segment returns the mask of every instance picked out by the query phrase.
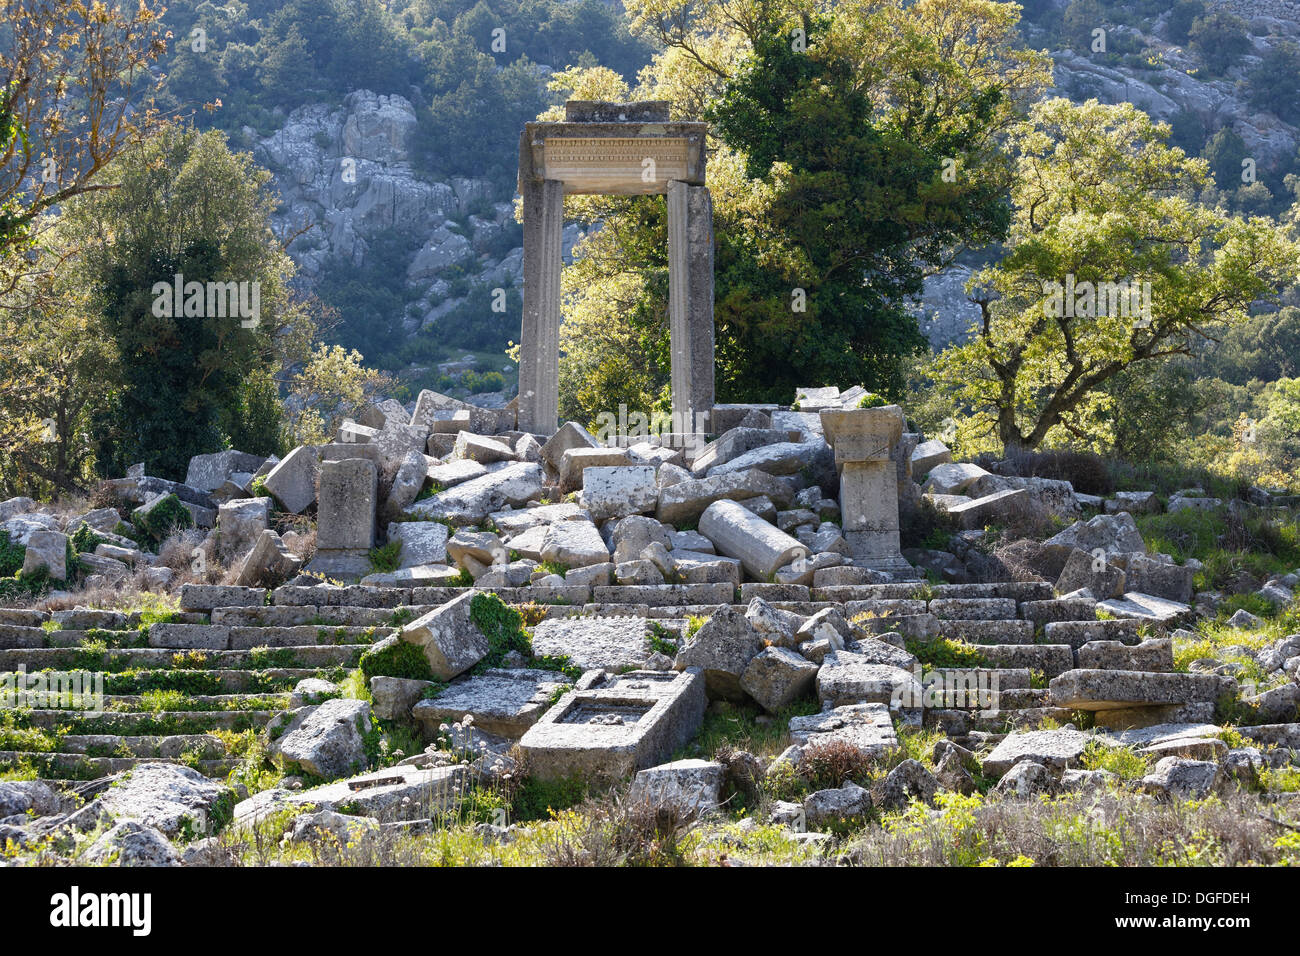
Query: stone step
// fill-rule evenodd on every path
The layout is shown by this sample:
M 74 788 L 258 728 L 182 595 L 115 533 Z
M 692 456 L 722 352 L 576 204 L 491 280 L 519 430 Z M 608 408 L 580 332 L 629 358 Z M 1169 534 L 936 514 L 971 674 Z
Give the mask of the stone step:
M 676 606 L 700 604 L 731 604 L 734 596 L 734 587 L 728 583 L 711 584 L 653 585 L 617 585 L 592 587 L 591 603 L 642 604 L 653 606 Z
M 1118 641 L 1125 644 L 1137 644 L 1140 640 L 1140 630 L 1142 622 L 1135 620 L 1115 620 L 1063 621 L 1047 623 L 1044 628 L 1045 639 L 1050 643 L 1068 644 L 1076 650 L 1084 644 L 1093 641 Z
M 271 718 L 283 712 L 279 710 L 231 710 L 144 712 L 104 712 L 91 714 L 63 709 L 33 709 L 24 712 L 25 719 L 34 727 L 48 730 L 71 725 L 82 735 L 117 734 L 125 736 L 146 736 L 158 732 L 141 729 L 160 724 L 166 724 L 178 734 L 194 734 L 222 730 L 262 730 Z
M 184 650 L 153 648 L 110 649 L 90 660 L 86 652 L 79 648 L 38 648 L 34 649 L 0 649 L 0 671 L 12 671 L 24 664 L 29 672 L 44 669 L 73 670 L 124 670 L 129 668 L 168 669 L 178 668 L 176 657 L 186 655 Z M 354 667 L 368 645 L 321 645 L 260 649 L 200 651 L 205 665 L 214 669 L 238 669 L 259 670 L 271 668 L 294 668 L 313 669 L 337 666 Z
M 130 770 L 143 763 L 174 763 L 189 766 L 206 776 L 217 778 L 225 777 L 240 764 L 240 760 L 232 758 L 187 760 L 150 756 L 114 757 L 93 757 L 73 752 L 30 752 L 0 751 L 0 767 L 20 762 L 35 767 L 44 779 L 60 782 L 75 780 L 81 781 L 103 777 Z
M 1032 621 L 1017 620 L 944 620 L 938 622 L 938 635 L 943 638 L 981 645 L 1004 644 L 1029 645 L 1034 643 L 1035 631 Z
M 942 584 L 931 586 L 931 597 L 945 599 L 994 598 L 1012 598 L 1019 602 L 1050 599 L 1055 596 L 1053 586 L 1047 582 L 998 582 L 994 583 Z
M 1096 619 L 1096 600 L 1081 598 L 1057 599 L 1021 602 L 1019 606 L 1019 616 L 1026 620 L 1033 622 L 1036 627 L 1042 627 L 1049 623 L 1064 621 L 1092 621 Z
M 1074 668 L 1073 650 L 1067 645 L 1029 644 L 992 644 L 979 646 L 980 651 L 987 665 L 996 668 L 1022 668 L 1041 671 L 1049 679 Z
M 408 621 L 437 609 L 437 605 L 410 605 L 397 608 L 379 608 L 344 606 L 288 605 L 271 605 L 260 607 L 229 607 L 215 608 L 211 613 L 211 623 L 235 627 L 287 627 L 308 625 L 329 626 L 393 626 L 395 614 Z
M 1004 620 L 1018 617 L 1016 600 L 1012 598 L 936 598 L 929 601 L 928 612 L 941 620 Z
M 321 676 L 325 669 L 317 668 L 283 668 L 259 670 L 233 669 L 180 670 L 168 668 L 145 668 L 139 674 L 107 673 L 105 681 L 105 691 L 120 692 L 121 687 L 131 683 L 138 683 L 145 689 L 172 689 L 184 691 L 195 683 L 192 675 L 200 674 L 224 694 L 256 694 L 289 691 L 301 680 Z M 0 672 L 1 681 L 14 672 Z M 168 678 L 160 678 L 164 673 Z
M 187 751 L 192 750 L 205 759 L 217 759 L 226 757 L 226 747 L 218 738 L 205 734 L 126 736 L 113 734 L 101 735 L 68 735 L 59 738 L 60 753 L 96 756 L 106 756 L 125 748 L 134 757 L 151 757 L 157 759 L 178 759 Z
M 1051 706 L 981 711 L 950 709 L 927 710 L 924 715 L 925 726 L 942 729 L 946 736 L 959 740 L 973 732 L 1000 733 L 1010 729 L 1035 729 L 1046 719 L 1061 725 L 1070 722 L 1074 715 L 1072 711 Z
M 281 692 L 246 694 L 222 694 L 218 695 L 198 694 L 185 695 L 184 703 L 194 708 L 196 712 L 223 712 L 239 710 L 237 703 L 252 701 L 264 706 L 249 709 L 265 709 L 278 705 L 282 708 L 288 706 L 289 692 Z M 152 710 L 148 705 L 148 701 L 153 699 L 137 694 L 104 694 L 103 701 L 106 711 L 116 713 L 170 713 L 166 708 L 160 711 Z M 64 713 L 76 713 L 64 709 Z

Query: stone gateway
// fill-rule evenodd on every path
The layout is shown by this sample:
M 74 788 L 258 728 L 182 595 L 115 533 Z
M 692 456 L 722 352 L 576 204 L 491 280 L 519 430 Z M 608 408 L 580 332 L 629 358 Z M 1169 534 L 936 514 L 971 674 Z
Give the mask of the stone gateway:
M 524 205 L 524 285 L 517 427 L 538 434 L 553 434 L 558 427 L 559 332 L 561 320 L 561 241 L 564 194 L 665 195 L 667 200 L 672 411 L 675 431 L 702 435 L 714 401 L 713 247 L 712 201 L 705 180 L 705 123 L 669 121 L 668 102 L 617 103 L 569 101 L 564 122 L 528 122 L 521 136 L 518 186 Z

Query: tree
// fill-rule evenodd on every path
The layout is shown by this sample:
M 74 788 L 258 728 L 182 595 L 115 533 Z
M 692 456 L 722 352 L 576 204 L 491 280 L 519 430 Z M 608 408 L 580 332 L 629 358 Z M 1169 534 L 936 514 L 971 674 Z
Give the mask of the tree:
M 940 269 L 967 243 L 980 244 L 997 233 L 995 202 L 974 211 L 1006 185 L 1008 170 L 997 143 L 1024 103 L 1046 83 L 1045 58 L 1019 47 L 1015 5 L 966 0 L 846 2 L 831 7 L 822 23 L 805 20 L 797 4 L 756 1 L 690 3 L 681 0 L 630 0 L 634 29 L 664 46 L 634 92 L 606 70 L 565 71 L 551 84 L 577 98 L 667 99 L 676 118 L 715 117 L 708 172 L 715 223 L 715 317 L 718 395 L 721 401 L 787 400 L 794 386 L 817 382 L 859 383 L 895 394 L 902 389 L 899 368 L 920 340 L 900 300 L 930 270 Z M 580 245 L 575 263 L 565 269 L 560 414 L 585 420 L 621 401 L 649 412 L 666 402 L 669 364 L 664 202 L 658 197 L 569 197 L 565 215 L 602 226 Z M 596 408 L 591 405 L 596 380 L 614 389 Z M 603 358 L 591 345 L 617 342 L 618 352 Z M 801 29 L 807 53 L 791 47 Z
M 3 0 L 5 42 L 0 47 L 0 294 L 11 293 L 29 266 L 19 252 L 31 241 L 42 216 L 76 196 L 112 185 L 102 181 L 103 170 L 114 158 L 158 122 L 155 114 L 133 102 L 132 94 L 149 83 L 148 65 L 162 53 L 165 44 L 157 23 L 159 9 L 141 1 L 132 13 L 118 9 L 118 5 L 79 0 Z
M 100 470 L 114 475 L 137 460 L 162 477 L 183 478 L 190 456 L 225 447 L 232 434 L 249 434 L 247 415 L 261 401 L 248 391 L 259 370 L 276 374 L 302 357 L 288 352 L 304 347 L 311 318 L 288 294 L 293 265 L 268 226 L 276 200 L 267 187 L 271 175 L 254 166 L 249 155 L 230 152 L 220 131 L 203 133 L 175 126 L 123 155 L 112 170 L 120 185 L 115 191 L 84 197 L 67 210 L 71 227 L 85 248 L 86 270 L 103 331 L 117 348 L 117 368 L 104 370 L 116 379 L 115 401 L 99 411 L 95 426 Z M 181 285 L 183 303 L 176 302 L 172 290 Z M 243 451 L 270 453 L 274 448 L 248 447 Z
M 1220 11 L 1214 11 L 1196 19 L 1189 30 L 1189 49 L 1200 57 L 1212 75 L 1222 76 L 1252 47 L 1245 29 L 1245 22 L 1232 14 Z
M 1219 188 L 1226 191 L 1234 190 L 1243 183 L 1243 161 L 1248 158 L 1249 153 L 1243 138 L 1234 130 L 1229 127 L 1222 127 L 1206 144 L 1203 154 L 1215 181 Z
M 1285 122 L 1294 125 L 1300 121 L 1300 48 L 1293 42 L 1287 41 L 1273 44 L 1262 58 L 1260 64 L 1249 76 L 1251 105 L 1258 109 L 1269 110 Z
M 286 403 L 285 436 L 288 444 L 320 444 L 330 441 L 345 415 L 355 414 L 367 399 L 381 393 L 394 384 L 389 376 L 363 367 L 361 353 L 321 344 L 314 350 L 309 362 L 292 378 Z
M 1206 165 L 1164 145 L 1168 130 L 1131 105 L 1104 106 L 1093 100 L 1078 106 L 1058 97 L 1035 104 L 1028 119 L 1010 137 L 1016 160 L 1011 237 L 1003 260 L 973 277 L 969 289 L 982 310 L 971 341 L 940 354 L 931 373 L 939 387 L 951 389 L 971 412 L 971 428 L 993 436 L 1006 448 L 1031 448 L 1069 438 L 1089 444 L 1106 438 L 1107 400 L 1103 387 L 1127 368 L 1188 354 L 1197 337 L 1213 338 L 1218 328 L 1244 322 L 1253 304 L 1272 297 L 1296 276 L 1299 248 L 1267 219 L 1241 219 L 1197 205 L 1188 194 L 1206 181 Z

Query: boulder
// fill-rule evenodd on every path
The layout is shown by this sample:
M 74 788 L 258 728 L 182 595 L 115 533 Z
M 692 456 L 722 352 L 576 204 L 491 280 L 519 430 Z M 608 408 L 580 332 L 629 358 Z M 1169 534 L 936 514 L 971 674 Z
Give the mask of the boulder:
M 331 781 L 364 770 L 367 762 L 364 737 L 371 731 L 371 708 L 369 702 L 339 698 L 277 716 L 267 725 L 270 738 L 269 754 L 291 768 Z
M 667 810 L 683 818 L 690 818 L 718 808 L 726 771 L 721 763 L 696 759 L 684 759 L 638 771 L 627 793 L 626 802 L 633 804 L 645 804 L 661 812 Z
M 818 668 L 799 654 L 786 648 L 769 646 L 752 658 L 740 678 L 740 687 L 767 711 L 776 712 L 803 696 L 812 688 Z
M 743 700 L 745 696 L 740 680 L 751 660 L 763 650 L 762 637 L 746 617 L 742 609 L 728 605 L 721 606 L 679 651 L 674 665 L 679 672 L 690 667 L 701 667 L 706 683 L 706 692 L 711 699 Z
M 447 681 L 472 667 L 487 654 L 490 648 L 487 639 L 470 618 L 470 607 L 473 597 L 480 592 L 471 590 L 403 627 L 401 638 L 422 648 L 435 678 L 442 681 Z

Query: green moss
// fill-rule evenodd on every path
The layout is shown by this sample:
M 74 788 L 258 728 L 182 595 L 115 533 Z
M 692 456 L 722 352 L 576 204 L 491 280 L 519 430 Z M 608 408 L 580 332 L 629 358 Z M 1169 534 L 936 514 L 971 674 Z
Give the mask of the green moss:
M 472 597 L 470 605 L 470 618 L 488 640 L 489 651 L 476 667 L 476 671 L 503 666 L 506 656 L 512 651 L 517 651 L 527 657 L 532 657 L 530 637 L 524 628 L 522 615 L 507 605 L 494 594 L 482 592 Z
M 416 645 L 399 638 L 393 641 L 384 641 L 370 647 L 362 654 L 358 665 L 361 672 L 367 679 L 377 676 L 433 681 L 435 677 L 422 650 Z
M 169 494 L 155 504 L 146 512 L 135 513 L 135 524 L 142 540 L 154 550 L 167 537 L 177 530 L 189 529 L 194 526 L 193 517 L 175 494 Z

